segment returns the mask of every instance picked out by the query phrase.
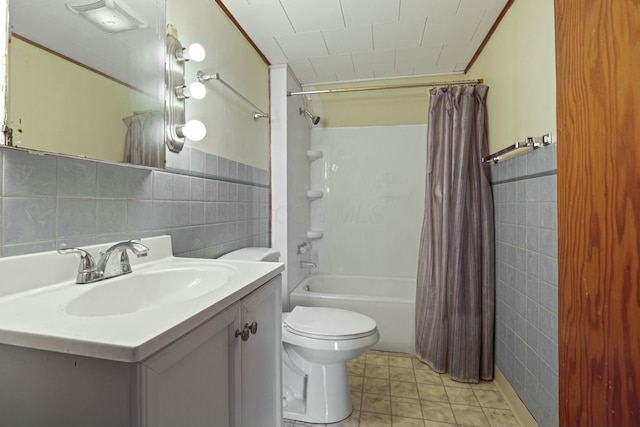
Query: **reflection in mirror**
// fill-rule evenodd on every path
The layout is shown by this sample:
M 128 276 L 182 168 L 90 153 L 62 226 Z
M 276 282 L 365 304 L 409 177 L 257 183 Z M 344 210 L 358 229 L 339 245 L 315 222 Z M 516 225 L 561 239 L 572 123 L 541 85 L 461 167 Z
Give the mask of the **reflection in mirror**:
M 10 0 L 10 26 L 7 125 L 13 129 L 12 146 L 118 162 L 126 162 L 157 167 L 164 167 L 164 74 L 165 0 Z M 106 28 L 84 17 L 105 13 L 107 18 L 97 20 L 106 24 Z M 126 11 L 122 15 L 134 22 L 129 25 L 107 7 Z M 109 28 L 113 24 L 124 25 L 119 28 Z

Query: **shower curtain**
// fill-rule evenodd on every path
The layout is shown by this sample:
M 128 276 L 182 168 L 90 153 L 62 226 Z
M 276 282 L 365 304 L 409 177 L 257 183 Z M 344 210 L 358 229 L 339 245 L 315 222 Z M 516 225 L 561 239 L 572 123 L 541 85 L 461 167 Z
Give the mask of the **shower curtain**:
M 475 382 L 493 379 L 494 287 L 494 236 L 493 205 L 488 165 L 482 162 L 482 157 L 487 155 L 486 98 L 488 87 L 483 85 L 469 85 L 431 88 L 428 123 L 425 211 L 420 242 L 417 281 L 416 318 L 416 351 L 418 358 L 440 373 L 448 372 L 451 379 L 462 382 Z
M 127 132 L 125 138 L 124 162 L 139 165 L 154 167 L 164 167 L 165 159 L 164 128 L 164 114 L 161 110 L 160 111 L 146 112 L 136 113 L 123 119 L 127 127 Z

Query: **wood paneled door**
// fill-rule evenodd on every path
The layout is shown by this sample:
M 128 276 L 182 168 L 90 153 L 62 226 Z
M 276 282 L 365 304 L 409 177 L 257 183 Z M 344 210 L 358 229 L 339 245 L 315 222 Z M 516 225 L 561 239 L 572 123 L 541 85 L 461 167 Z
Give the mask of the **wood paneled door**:
M 559 337 L 560 425 L 565 426 L 640 426 L 640 86 L 640 0 L 555 0 L 556 32 L 558 146 L 559 284 Z

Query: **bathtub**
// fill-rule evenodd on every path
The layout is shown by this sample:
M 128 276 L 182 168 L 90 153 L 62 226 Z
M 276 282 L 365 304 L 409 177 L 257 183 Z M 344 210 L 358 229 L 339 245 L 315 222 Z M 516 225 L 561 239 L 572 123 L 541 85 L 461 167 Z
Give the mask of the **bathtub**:
M 415 353 L 415 279 L 394 278 L 363 276 L 312 274 L 299 283 L 289 296 L 291 309 L 298 305 L 303 306 L 332 307 L 350 310 L 364 314 L 373 318 L 376 322 L 380 335 L 380 339 L 374 349 L 397 352 Z

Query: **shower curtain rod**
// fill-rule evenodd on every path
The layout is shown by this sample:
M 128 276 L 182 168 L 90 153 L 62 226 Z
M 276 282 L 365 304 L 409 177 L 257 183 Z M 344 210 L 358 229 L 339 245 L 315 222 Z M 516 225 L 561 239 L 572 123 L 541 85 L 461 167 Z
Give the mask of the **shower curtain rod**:
M 324 94 L 354 92 L 380 90 L 398 89 L 427 87 L 434 87 L 461 84 L 482 84 L 484 79 L 473 79 L 471 80 L 460 80 L 425 83 L 403 84 L 398 85 L 378 86 L 355 87 L 349 88 L 341 88 L 292 92 L 288 92 L 286 96 L 301 95 Z

